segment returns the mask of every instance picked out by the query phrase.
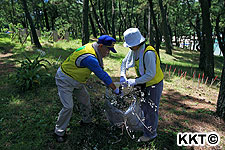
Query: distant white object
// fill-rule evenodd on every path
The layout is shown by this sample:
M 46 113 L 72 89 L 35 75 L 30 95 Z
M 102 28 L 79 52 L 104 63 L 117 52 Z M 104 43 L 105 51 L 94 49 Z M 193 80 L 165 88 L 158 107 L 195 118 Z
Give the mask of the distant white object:
M 214 48 L 213 46 L 214 54 L 214 55 L 219 56 L 223 56 L 223 55 L 219 47 L 219 45 L 217 39 L 215 39 Z

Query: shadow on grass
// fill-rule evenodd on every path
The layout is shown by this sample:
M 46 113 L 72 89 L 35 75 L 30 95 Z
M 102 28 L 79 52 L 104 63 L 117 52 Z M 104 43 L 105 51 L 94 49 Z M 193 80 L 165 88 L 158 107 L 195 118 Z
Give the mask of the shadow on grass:
M 0 38 L 10 38 L 10 34 L 2 33 L 0 33 Z
M 24 147 L 22 143 L 26 142 L 26 148 L 33 148 L 38 149 L 42 148 L 49 149 L 99 149 L 106 150 L 110 149 L 114 150 L 121 149 L 131 149 L 135 150 L 140 149 L 171 149 L 175 150 L 186 149 L 183 147 L 178 147 L 176 144 L 176 136 L 178 132 L 198 132 L 190 126 L 184 124 L 185 122 L 189 123 L 193 120 L 200 121 L 209 124 L 216 125 L 208 118 L 214 116 L 214 112 L 211 112 L 207 109 L 194 109 L 182 103 L 182 97 L 187 97 L 184 99 L 195 99 L 199 103 L 205 104 L 205 102 L 198 100 L 194 97 L 188 97 L 172 90 L 168 91 L 168 93 L 163 95 L 163 99 L 161 100 L 159 126 L 157 139 L 151 143 L 140 143 L 136 142 L 138 137 L 142 135 L 141 133 L 134 133 L 136 138 L 133 141 L 124 130 L 121 136 L 122 130 L 120 129 L 116 129 L 112 130 L 104 114 L 104 106 L 102 96 L 104 92 L 104 87 L 100 84 L 97 83 L 97 78 L 93 74 L 87 84 L 89 93 L 90 93 L 94 117 L 94 124 L 87 127 L 80 126 L 78 122 L 81 118 L 79 114 L 79 108 L 74 107 L 74 111 L 68 129 L 68 139 L 66 143 L 60 144 L 56 143 L 52 135 L 58 114 L 62 106 L 59 99 L 56 86 L 54 84 L 54 79 L 51 79 L 51 83 L 39 88 L 34 91 L 29 91 L 23 94 L 19 95 L 12 91 L 5 89 L 4 98 L 2 96 L 0 110 L 2 112 L 1 117 L 4 122 L 1 127 L 2 130 L 1 135 L 3 137 L 0 141 L 6 148 L 10 149 L 15 147 L 20 148 Z M 74 99 L 74 106 L 78 105 L 76 99 Z M 119 78 L 113 78 L 113 80 L 119 80 Z M 169 113 L 171 117 L 165 115 Z
M 196 65 L 196 61 L 197 63 L 199 59 L 199 53 L 198 53 L 194 51 L 190 51 L 182 49 L 183 50 L 178 50 L 174 51 L 177 53 L 175 54 L 179 56 L 177 57 L 178 56 L 173 56 L 178 60 L 180 61 L 178 62 L 182 62 L 187 63 L 192 65 Z M 191 52 L 193 53 L 184 53 L 185 51 Z
M 17 45 L 14 43 L 9 41 L 10 36 L 6 34 L 0 34 L 0 53 L 5 54 L 10 53 L 8 52 L 12 52 L 10 51 Z
M 197 72 L 196 76 L 197 76 L 199 72 L 202 76 L 203 71 L 198 68 L 199 62 L 199 57 L 200 53 L 195 51 L 192 51 L 184 49 L 183 49 L 178 48 L 173 50 L 173 56 L 178 63 L 188 64 L 188 66 L 174 65 L 172 65 L 173 69 L 170 71 L 173 71 L 175 67 L 177 69 L 176 72 L 177 74 L 178 70 L 179 69 L 184 71 L 188 71 L 189 75 L 191 73 L 193 75 L 194 70 L 198 71 Z M 222 72 L 222 70 L 224 59 L 222 56 L 214 56 L 214 64 L 215 76 L 218 76 L 220 79 Z M 172 62 L 169 64 L 162 64 L 163 71 L 164 70 L 165 70 L 166 65 L 168 65 L 167 71 L 169 70 L 169 66 L 170 66 Z
M 1 47 L 2 46 L 0 42 L 0 75 L 0 76 L 3 75 L 7 74 L 8 73 L 13 71 L 15 67 L 14 63 L 12 63 L 9 59 L 13 56 L 13 52 L 12 54 L 11 51 L 15 45 L 14 45 L 10 43 L 3 43 L 7 45 L 3 45 L 3 47 Z
M 176 58 L 180 61 L 178 62 L 182 62 L 194 65 L 199 65 L 199 53 L 198 53 L 194 51 L 195 52 L 189 53 L 178 52 L 175 54 L 181 57 L 176 57 L 175 55 L 175 59 Z M 223 64 L 222 66 L 224 59 L 223 61 L 223 57 L 221 56 L 214 56 L 214 69 L 222 70 Z
M 201 81 L 204 72 L 202 71 L 197 67 L 190 67 L 179 65 L 170 65 L 162 63 L 161 62 L 161 66 L 163 73 L 164 71 L 165 78 L 168 82 L 172 82 L 172 81 L 169 76 L 169 72 L 170 72 L 170 76 L 174 76 L 173 75 L 181 77 L 182 74 L 182 78 L 184 77 L 185 73 L 186 72 L 187 72 L 185 78 L 188 80 L 193 80 L 193 74 L 194 76 L 194 80 L 197 81 L 198 79 L 199 73 L 200 75 L 200 79 Z M 220 80 L 222 72 L 218 72 L 214 75 L 218 77 L 217 78 L 215 82 L 213 83 L 216 84 L 221 81 Z M 208 79 L 207 84 L 210 84 L 212 80 L 213 79 Z M 205 82 L 207 78 L 205 75 L 204 78 L 204 82 Z
M 184 95 L 180 94 L 180 93 L 173 90 L 169 90 L 166 94 L 164 94 L 162 99 L 161 102 L 162 106 L 161 107 L 161 111 L 162 111 L 161 115 L 165 115 L 164 112 L 166 113 L 170 113 L 176 116 L 172 122 L 174 123 L 171 123 L 171 122 L 167 125 L 172 125 L 176 122 L 190 121 L 194 121 L 195 124 L 196 122 L 196 126 L 198 126 L 198 122 L 205 123 L 214 126 L 219 127 L 219 123 L 218 125 L 214 122 L 211 120 L 217 118 L 215 111 L 213 111 L 205 106 L 209 105 L 214 106 L 204 100 L 199 99 L 195 97 Z M 187 126 L 180 126 L 179 129 L 184 132 L 187 132 L 189 127 Z M 206 107 L 200 109 L 197 105 L 202 105 L 201 104 Z M 198 104 L 196 105 L 192 105 L 186 102 L 190 102 Z M 225 131 L 225 127 L 221 130 L 224 132 Z M 174 124 L 175 127 L 177 124 Z M 193 129 L 189 130 L 192 131 Z
M 10 53 L 15 46 L 15 44 L 13 44 L 10 42 L 3 42 L 5 43 L 0 42 L 0 53 L 5 54 Z
M 0 89 L 1 100 L 0 111 L 7 110 L 2 113 L 0 119 L 2 132 L 0 142 L 3 143 L 0 147 L 4 149 L 15 149 L 13 148 L 22 149 L 22 148 L 29 149 L 74 149 L 99 149 L 106 150 L 110 149 L 114 150 L 121 149 L 131 149 L 135 150 L 140 149 L 149 149 L 154 148 L 161 149 L 165 148 L 177 150 L 181 149 L 175 145 L 175 133 L 165 133 L 159 130 L 159 136 L 153 143 L 137 143 L 137 137 L 141 136 L 141 133 L 135 133 L 136 140 L 132 140 L 128 135 L 124 129 L 123 133 L 121 136 L 122 130 L 117 128 L 112 130 L 108 122 L 105 117 L 104 110 L 104 106 L 102 96 L 104 92 L 104 87 L 94 81 L 95 77 L 91 77 L 88 84 L 92 87 L 87 88 L 90 93 L 93 113 L 94 115 L 94 123 L 92 126 L 84 127 L 80 126 L 78 122 L 81 118 L 79 114 L 79 108 L 74 107 L 74 111 L 68 129 L 68 138 L 67 142 L 62 144 L 56 143 L 52 135 L 58 114 L 62 106 L 57 93 L 57 89 L 52 79 L 51 83 L 34 90 L 28 91 L 22 94 L 15 93 L 12 87 L 7 87 L 10 89 Z M 74 99 L 74 105 L 78 105 L 76 99 Z M 120 78 L 113 78 L 113 80 L 117 80 Z M 22 144 L 26 142 L 26 147 Z M 46 82 L 50 82 L 50 80 L 46 80 Z

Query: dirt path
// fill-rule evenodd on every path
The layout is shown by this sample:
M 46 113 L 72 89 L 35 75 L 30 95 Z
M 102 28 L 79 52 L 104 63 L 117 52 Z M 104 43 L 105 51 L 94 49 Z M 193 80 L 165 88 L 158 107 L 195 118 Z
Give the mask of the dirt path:
M 215 132 L 219 134 L 221 139 L 220 140 L 220 145 L 215 147 L 209 147 L 208 145 L 202 146 L 198 146 L 188 147 L 188 149 L 203 150 L 207 150 L 216 149 L 221 150 L 225 148 L 225 137 L 224 139 L 225 131 L 225 122 L 221 119 L 217 117 L 215 113 L 216 111 L 216 98 L 209 101 L 208 98 L 204 99 L 200 98 L 201 97 L 194 95 L 196 94 L 188 95 L 184 94 L 177 91 L 173 89 L 167 89 L 167 86 L 162 94 L 161 104 L 159 113 L 161 117 L 159 121 L 159 129 L 162 133 L 166 133 L 166 132 L 175 134 L 179 132 L 194 132 L 192 133 L 199 132 L 204 133 Z
M 15 70 L 15 66 L 12 62 L 8 62 L 8 61 L 13 54 L 13 52 L 12 54 L 9 50 L 6 54 L 5 51 L 3 54 L 1 51 L 0 56 L 0 75 L 4 75 L 9 73 L 10 72 L 14 71 Z

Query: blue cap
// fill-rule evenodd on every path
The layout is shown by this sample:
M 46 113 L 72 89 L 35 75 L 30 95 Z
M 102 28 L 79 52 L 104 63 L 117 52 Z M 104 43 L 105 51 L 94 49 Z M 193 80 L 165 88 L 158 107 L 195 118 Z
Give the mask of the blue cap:
M 103 35 L 98 38 L 98 42 L 97 43 L 105 45 L 114 53 L 118 53 L 117 52 L 114 48 L 114 43 L 115 45 L 116 40 L 108 35 Z

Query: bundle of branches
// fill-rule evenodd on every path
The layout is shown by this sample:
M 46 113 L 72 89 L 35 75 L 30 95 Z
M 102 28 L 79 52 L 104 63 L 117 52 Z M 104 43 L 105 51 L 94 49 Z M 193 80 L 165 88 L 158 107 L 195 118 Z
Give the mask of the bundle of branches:
M 135 138 L 133 131 L 142 131 L 144 127 L 146 127 L 144 123 L 144 115 L 140 107 L 140 101 L 144 101 L 145 93 L 143 89 L 140 88 L 142 87 L 137 86 L 135 87 L 120 87 L 123 91 L 124 95 L 122 96 L 118 96 L 114 94 L 113 95 L 111 90 L 107 88 L 106 90 L 105 103 L 105 110 L 106 116 L 109 121 L 112 125 L 112 127 L 115 126 L 121 128 L 122 128 L 122 132 L 121 136 L 123 133 L 123 129 L 125 128 L 129 136 L 133 139 Z

